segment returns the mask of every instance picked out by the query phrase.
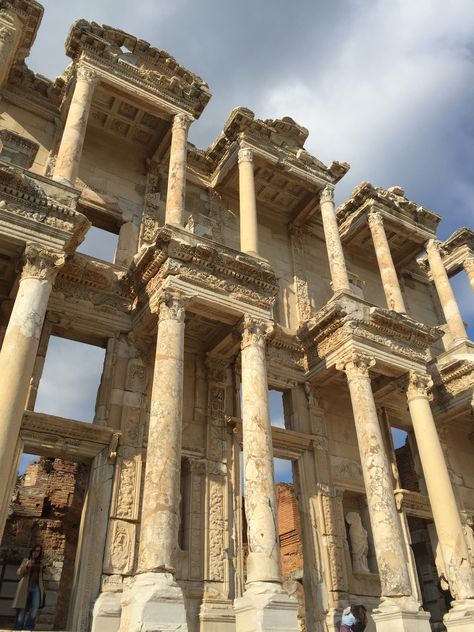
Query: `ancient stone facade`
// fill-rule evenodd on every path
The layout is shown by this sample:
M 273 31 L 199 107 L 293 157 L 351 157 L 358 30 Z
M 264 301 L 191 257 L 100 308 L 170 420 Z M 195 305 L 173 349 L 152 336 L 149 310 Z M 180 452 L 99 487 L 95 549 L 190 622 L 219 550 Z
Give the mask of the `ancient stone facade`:
M 435 235 L 441 217 L 406 197 L 401 186 L 382 189 L 363 181 L 337 209 L 333 190 L 350 166 L 336 161 L 327 167 L 303 147 L 309 132 L 290 118 L 263 121 L 243 106 L 232 111 L 217 139 L 205 150 L 188 143 L 188 133 L 211 97 L 207 84 L 167 53 L 121 30 L 81 19 L 73 24 L 65 44 L 71 63 L 54 81 L 30 72 L 25 62 L 44 12 L 36 0 L 0 1 L 0 377 L 0 531 L 4 530 L 21 451 L 88 464 L 90 472 L 70 592 L 66 629 L 84 632 L 150 632 L 158 630 L 199 632 L 336 631 L 344 606 L 363 600 L 378 632 L 421 632 L 442 624 L 439 605 L 430 610 L 412 531 L 429 533 L 423 559 L 435 559 L 435 572 L 454 597 L 443 622 L 450 632 L 474 627 L 473 517 L 474 513 L 474 468 L 472 430 L 474 351 L 449 281 L 462 268 L 473 282 L 473 232 L 465 227 L 443 243 Z M 34 410 L 37 391 L 51 335 L 102 346 L 107 352 L 92 425 Z M 301 526 L 303 566 L 300 595 L 282 585 L 273 456 L 292 460 Z M 390 428 L 406 430 L 420 491 L 402 488 Z M 113 263 L 76 252 L 91 225 L 119 236 Z M 268 388 L 283 392 L 286 428 L 272 427 Z M 245 496 L 248 556 L 244 559 L 241 489 Z

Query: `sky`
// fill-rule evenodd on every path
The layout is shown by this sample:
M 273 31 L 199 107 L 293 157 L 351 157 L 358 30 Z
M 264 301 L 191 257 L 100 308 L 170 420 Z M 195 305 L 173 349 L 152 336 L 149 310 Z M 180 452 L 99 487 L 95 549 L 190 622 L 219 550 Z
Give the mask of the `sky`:
M 216 138 L 234 106 L 250 107 L 260 119 L 290 116 L 310 130 L 305 148 L 328 165 L 334 159 L 351 163 L 351 169 L 336 188 L 336 202 L 342 202 L 362 179 L 379 186 L 401 185 L 409 198 L 443 216 L 438 235 L 444 240 L 457 228 L 474 224 L 474 3 L 470 0 L 327 0 L 207 0 L 143 0 L 133 3 L 123 0 L 82 0 L 78 2 L 46 0 L 44 22 L 27 63 L 33 70 L 51 78 L 62 73 L 69 61 L 64 54 L 64 43 L 71 23 L 80 17 L 115 26 L 170 52 L 178 62 L 206 80 L 213 95 L 201 118 L 191 126 L 190 141 L 205 148 Z M 464 272 L 452 280 L 465 321 L 474 322 L 474 302 Z M 87 376 L 75 385 L 90 398 L 90 387 Z

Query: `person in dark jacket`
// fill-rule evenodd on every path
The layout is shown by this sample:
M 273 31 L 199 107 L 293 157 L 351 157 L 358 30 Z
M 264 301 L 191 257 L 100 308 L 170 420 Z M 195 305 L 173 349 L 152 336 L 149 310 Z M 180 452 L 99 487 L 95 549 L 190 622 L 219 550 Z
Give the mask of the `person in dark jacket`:
M 20 577 L 12 607 L 17 609 L 17 616 L 15 626 L 15 630 L 35 630 L 36 618 L 40 607 L 42 606 L 44 597 L 43 570 L 42 558 L 43 552 L 41 545 L 36 545 L 31 551 L 29 557 L 23 560 L 17 571 L 17 576 Z

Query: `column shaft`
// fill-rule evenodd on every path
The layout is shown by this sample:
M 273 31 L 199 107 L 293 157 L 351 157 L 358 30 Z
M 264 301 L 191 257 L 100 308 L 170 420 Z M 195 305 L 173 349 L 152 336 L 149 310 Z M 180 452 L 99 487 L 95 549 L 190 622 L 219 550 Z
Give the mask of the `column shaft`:
M 328 185 L 322 192 L 320 201 L 321 213 L 328 257 L 332 283 L 332 288 L 334 293 L 341 291 L 350 291 L 350 285 L 341 241 L 339 233 L 333 196 L 333 187 Z
M 53 179 L 69 185 L 74 186 L 78 173 L 93 94 L 96 78 L 95 72 L 87 68 L 79 67 L 76 74 L 76 82 L 65 125 L 56 161 Z
M 433 279 L 441 304 L 448 327 L 454 341 L 467 339 L 465 327 L 452 289 L 439 250 L 439 243 L 435 240 L 429 240 L 426 248 L 430 267 Z
M 167 296 L 160 306 L 157 340 L 152 391 L 141 524 L 139 558 L 139 573 L 158 571 L 175 573 L 174 556 L 177 545 L 179 518 L 182 424 L 183 373 L 184 365 L 184 326 L 185 311 L 181 300 L 173 296 Z
M 279 540 L 277 521 L 277 511 L 274 478 L 273 452 L 268 404 L 268 388 L 266 358 L 265 323 L 257 322 L 246 316 L 244 320 L 241 357 L 242 377 L 242 406 L 245 507 L 248 531 L 247 585 L 256 582 L 272 582 L 281 583 Z
M 184 222 L 186 183 L 187 153 L 187 136 L 190 123 L 190 118 L 183 114 L 179 114 L 174 117 L 172 129 L 172 136 L 170 152 L 168 181 L 166 205 L 166 223 L 178 226 L 183 226 Z
M 368 216 L 368 222 L 373 241 L 387 303 L 388 309 L 405 314 L 406 310 L 398 278 L 392 257 L 386 234 L 384 229 L 382 217 L 380 213 L 371 211 Z
M 375 362 L 372 358 L 355 353 L 351 359 L 338 368 L 343 368 L 347 375 L 357 435 L 376 555 L 381 584 L 381 598 L 409 597 L 412 593 L 404 551 L 401 527 L 398 516 L 394 497 L 391 473 L 385 449 L 370 382 L 369 369 Z
M 258 228 L 256 199 L 253 162 L 253 153 L 251 149 L 247 148 L 241 148 L 238 155 L 239 175 L 240 226 L 240 247 L 241 251 L 251 254 L 258 254 Z
M 458 600 L 474 598 L 474 572 L 469 562 L 469 555 L 464 535 L 460 516 L 446 463 L 428 398 L 427 390 L 432 383 L 428 376 L 410 372 L 407 391 L 408 403 L 426 484 L 446 573 L 452 595 Z
M 25 251 L 25 263 L 17 294 L 0 353 L 0 378 L 1 382 L 0 401 L 0 502 L 6 502 L 9 474 L 21 425 L 24 410 L 47 306 L 55 274 L 64 261 L 63 255 L 29 245 Z M 5 526 L 0 523 L 0 534 Z
M 465 259 L 463 263 L 463 266 L 467 274 L 471 287 L 471 288 L 474 293 L 474 256 L 470 256 Z

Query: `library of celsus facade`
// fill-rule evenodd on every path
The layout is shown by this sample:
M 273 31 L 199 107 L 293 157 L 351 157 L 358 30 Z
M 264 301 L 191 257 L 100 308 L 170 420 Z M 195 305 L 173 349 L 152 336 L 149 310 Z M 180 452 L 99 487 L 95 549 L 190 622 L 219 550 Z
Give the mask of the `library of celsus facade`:
M 361 602 L 371 613 L 370 629 L 385 632 L 474 631 L 474 431 L 473 422 L 474 352 L 449 279 L 458 272 L 468 275 L 474 290 L 474 232 L 464 227 L 444 242 L 437 240 L 438 215 L 408 199 L 399 185 L 385 190 L 364 181 L 336 208 L 333 191 L 350 166 L 336 160 L 328 167 L 304 149 L 308 131 L 290 118 L 263 121 L 243 106 L 232 111 L 217 139 L 205 150 L 188 143 L 188 133 L 212 97 L 207 84 L 165 52 L 121 30 L 80 19 L 72 25 L 65 44 L 71 63 L 54 81 L 30 71 L 26 62 L 44 11 L 36 0 L 0 1 L 0 533 L 4 530 L 22 452 L 66 459 L 89 466 L 65 630 L 87 632 L 297 632 L 337 632 L 344 607 Z M 91 424 L 46 414 L 34 405 L 52 335 L 105 348 L 104 368 Z M 282 583 L 273 457 L 291 460 L 300 518 L 303 556 L 302 591 Z M 113 263 L 76 251 L 92 226 L 119 236 Z M 285 428 L 272 426 L 268 390 L 279 391 L 283 399 Z M 393 443 L 392 428 L 407 433 L 402 461 Z

